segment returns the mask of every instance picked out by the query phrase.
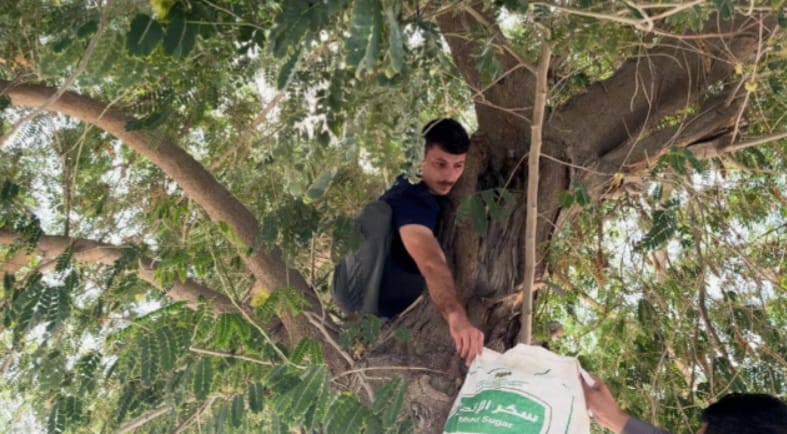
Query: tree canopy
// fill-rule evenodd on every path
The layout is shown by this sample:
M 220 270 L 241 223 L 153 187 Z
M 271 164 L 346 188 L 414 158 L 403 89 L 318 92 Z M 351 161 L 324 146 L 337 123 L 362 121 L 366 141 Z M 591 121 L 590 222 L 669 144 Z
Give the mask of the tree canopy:
M 727 392 L 751 390 L 785 397 L 787 368 L 787 251 L 787 49 L 785 1 L 604 2 L 593 0 L 534 2 L 518 0 L 448 1 L 338 0 L 257 1 L 241 0 L 59 1 L 25 0 L 0 3 L 0 317 L 1 425 L 59 432 L 439 432 L 464 373 L 442 320 L 425 298 L 398 320 L 348 319 L 329 300 L 332 265 L 354 246 L 353 216 L 362 205 L 379 196 L 400 172 L 416 173 L 421 151 L 420 127 L 435 117 L 456 117 L 474 134 L 466 175 L 450 197 L 440 236 L 472 320 L 486 332 L 488 347 L 503 351 L 527 334 L 560 354 L 578 356 L 584 367 L 606 380 L 626 411 L 677 433 L 697 428 L 700 409 Z

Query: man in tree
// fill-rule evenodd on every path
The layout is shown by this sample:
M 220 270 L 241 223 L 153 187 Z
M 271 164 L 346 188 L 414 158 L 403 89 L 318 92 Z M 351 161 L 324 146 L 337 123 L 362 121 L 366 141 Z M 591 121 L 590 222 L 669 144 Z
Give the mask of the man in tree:
M 399 177 L 391 188 L 381 196 L 379 201 L 371 204 L 376 210 L 367 206 L 359 219 L 367 243 L 360 251 L 350 255 L 338 266 L 335 274 L 333 293 L 338 304 L 346 310 L 358 310 L 386 317 L 392 317 L 401 313 L 421 295 L 425 285 L 432 300 L 447 323 L 458 353 L 469 364 L 482 351 L 484 334 L 471 324 L 457 294 L 453 276 L 441 247 L 435 235 L 441 212 L 440 199 L 449 193 L 464 171 L 466 156 L 470 143 L 466 130 L 454 119 L 435 119 L 426 124 L 422 132 L 425 139 L 425 150 L 420 172 L 421 182 L 412 185 L 403 175 Z M 358 288 L 356 302 L 347 302 L 347 293 L 355 290 L 345 288 L 352 285 Z M 383 241 L 380 233 L 391 234 Z M 368 271 L 357 272 L 362 268 Z
M 725 396 L 702 411 L 702 426 L 698 434 L 787 434 L 787 404 L 777 398 L 764 394 L 734 393 Z M 628 415 L 619 407 L 608 388 L 600 380 L 596 379 L 595 383 L 591 386 L 582 381 L 587 406 L 598 423 L 616 433 L 629 434 L 667 434 L 657 428 Z

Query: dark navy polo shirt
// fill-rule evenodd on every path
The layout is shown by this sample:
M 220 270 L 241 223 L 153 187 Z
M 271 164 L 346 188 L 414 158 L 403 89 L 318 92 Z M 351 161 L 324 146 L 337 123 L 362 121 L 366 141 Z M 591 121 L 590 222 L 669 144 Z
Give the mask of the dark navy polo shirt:
M 424 183 L 411 184 L 404 175 L 400 175 L 392 187 L 379 198 L 383 201 L 388 203 L 392 210 L 392 226 L 394 231 L 391 243 L 391 255 L 393 262 L 405 270 L 412 273 L 420 273 L 414 261 L 404 247 L 399 230 L 403 225 L 414 224 L 426 226 L 435 234 L 437 229 L 441 210 L 438 200 L 428 189 Z

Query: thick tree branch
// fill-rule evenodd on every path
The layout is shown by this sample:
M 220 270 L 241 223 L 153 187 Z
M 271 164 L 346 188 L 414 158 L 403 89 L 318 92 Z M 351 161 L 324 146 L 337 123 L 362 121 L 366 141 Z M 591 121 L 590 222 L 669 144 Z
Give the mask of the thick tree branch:
M 71 246 L 74 251 L 74 259 L 78 262 L 86 264 L 98 264 L 113 265 L 123 256 L 123 247 L 82 239 L 77 239 L 61 236 L 41 236 L 35 247 L 35 252 L 45 261 L 41 271 L 46 271 L 54 266 L 55 259 Z M 138 266 L 136 270 L 138 277 L 165 293 L 175 301 L 185 301 L 192 307 L 196 307 L 197 303 L 201 298 L 207 300 L 211 305 L 216 313 L 235 313 L 239 311 L 228 297 L 218 292 L 205 287 L 191 279 L 181 281 L 175 278 L 171 288 L 166 288 L 154 277 L 156 269 L 155 262 L 145 256 L 138 259 Z M 17 257 L 0 265 L 0 272 L 14 272 L 27 265 L 27 261 Z M 0 245 L 9 245 L 20 239 L 22 235 L 0 228 Z
M 526 116 L 531 109 L 534 95 L 535 77 L 530 71 L 534 69 L 508 42 L 492 18 L 484 14 L 481 2 L 471 2 L 458 9 L 449 8 L 437 15 L 436 20 L 451 50 L 453 60 L 470 89 L 474 92 L 475 107 L 480 132 L 486 135 L 497 146 L 506 146 L 520 154 L 526 152 L 529 123 Z M 479 55 L 485 50 L 492 50 L 504 74 L 491 83 L 483 83 L 481 72 L 477 68 Z
M 267 250 L 260 245 L 258 237 L 260 226 L 255 216 L 199 163 L 175 143 L 151 131 L 127 131 L 126 124 L 133 119 L 118 110 L 94 99 L 72 92 L 64 92 L 61 97 L 47 106 L 47 110 L 64 114 L 76 118 L 105 130 L 145 157 L 160 168 L 178 184 L 188 196 L 200 205 L 214 222 L 226 222 L 252 252 L 243 259 L 257 280 L 256 291 L 271 291 L 277 288 L 290 286 L 307 294 L 309 286 L 298 272 L 287 267 L 278 248 Z M 6 94 L 11 98 L 13 106 L 42 106 L 57 91 L 49 87 L 29 84 L 10 86 L 9 82 L 0 79 L 0 88 L 8 87 Z
M 552 137 L 558 137 L 571 148 L 575 163 L 583 165 L 618 148 L 626 148 L 628 143 L 636 141 L 640 135 L 656 125 L 665 116 L 687 107 L 694 101 L 706 94 L 711 84 L 731 76 L 736 64 L 746 64 L 755 60 L 759 49 L 775 31 L 777 21 L 771 15 L 760 19 L 740 16 L 726 20 L 713 16 L 701 33 L 716 35 L 705 39 L 664 38 L 658 46 L 624 63 L 612 77 L 589 87 L 586 92 L 571 99 L 556 112 L 550 129 Z

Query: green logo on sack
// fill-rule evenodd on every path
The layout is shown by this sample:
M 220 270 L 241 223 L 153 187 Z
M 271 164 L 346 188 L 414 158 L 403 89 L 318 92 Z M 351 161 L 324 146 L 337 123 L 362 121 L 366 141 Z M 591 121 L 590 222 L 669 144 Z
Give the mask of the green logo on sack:
M 549 408 L 544 404 L 515 392 L 496 390 L 485 390 L 472 396 L 460 398 L 460 403 L 455 412 L 447 421 L 445 427 L 445 433 L 452 433 L 504 434 L 508 433 L 527 434 L 542 434 L 546 431 L 549 414 Z

